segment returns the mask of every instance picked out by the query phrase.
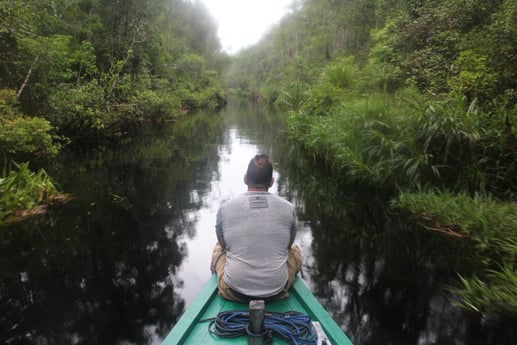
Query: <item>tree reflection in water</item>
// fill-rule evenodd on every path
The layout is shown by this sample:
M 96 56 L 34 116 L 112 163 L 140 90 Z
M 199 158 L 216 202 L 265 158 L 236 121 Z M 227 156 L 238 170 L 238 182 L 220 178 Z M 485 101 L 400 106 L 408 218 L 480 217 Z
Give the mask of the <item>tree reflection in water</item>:
M 0 230 L 0 341 L 10 344 L 158 344 L 170 330 L 184 309 L 185 303 L 176 290 L 183 285 L 176 273 L 184 258 L 183 249 L 188 238 L 195 235 L 195 218 L 189 215 L 203 205 L 191 193 L 206 187 L 198 185 L 206 180 L 217 166 L 217 146 L 211 144 L 219 140 L 222 132 L 217 117 L 199 115 L 172 125 L 158 132 L 153 128 L 152 135 L 143 129 L 135 139 L 91 148 L 74 147 L 64 152 L 54 165 L 46 168 L 59 182 L 60 188 L 75 195 L 75 199 L 58 210 Z
M 458 283 L 457 272 L 466 275 L 476 272 L 475 247 L 468 240 L 449 237 L 439 233 L 424 230 L 403 215 L 391 213 L 383 196 L 384 191 L 374 191 L 350 185 L 340 189 L 341 181 L 332 180 L 325 174 L 325 164 L 319 164 L 318 169 L 300 158 L 298 153 L 285 158 L 286 164 L 282 173 L 290 177 L 289 187 L 302 203 L 299 218 L 310 225 L 312 236 L 312 256 L 308 261 L 307 272 L 315 294 L 356 344 L 366 345 L 373 344 L 514 344 L 517 336 L 511 320 L 502 316 L 489 320 L 469 314 L 454 303 L 457 296 L 452 295 L 446 288 Z

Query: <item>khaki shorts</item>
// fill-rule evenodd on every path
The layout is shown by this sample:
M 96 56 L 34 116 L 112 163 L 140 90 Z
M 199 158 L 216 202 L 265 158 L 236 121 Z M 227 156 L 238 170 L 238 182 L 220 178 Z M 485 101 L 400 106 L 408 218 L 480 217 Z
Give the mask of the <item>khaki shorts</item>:
M 220 244 L 216 243 L 212 254 L 211 271 L 217 274 L 218 282 L 218 292 L 220 296 L 226 299 L 243 302 L 248 302 L 246 300 L 234 293 L 232 289 L 227 285 L 223 278 L 226 261 L 226 253 L 222 248 Z M 297 245 L 292 245 L 288 252 L 287 269 L 288 267 L 288 280 L 286 286 L 282 292 L 274 297 L 276 299 L 281 299 L 289 296 L 288 290 L 294 282 L 297 273 L 301 271 L 302 260 L 301 251 Z

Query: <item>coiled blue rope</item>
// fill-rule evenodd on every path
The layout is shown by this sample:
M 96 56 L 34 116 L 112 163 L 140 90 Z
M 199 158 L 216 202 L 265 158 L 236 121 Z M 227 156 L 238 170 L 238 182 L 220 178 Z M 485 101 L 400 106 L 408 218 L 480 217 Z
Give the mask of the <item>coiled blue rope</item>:
M 232 338 L 246 335 L 257 336 L 266 336 L 269 342 L 272 342 L 272 337 L 277 336 L 295 345 L 317 345 L 317 334 L 313 326 L 309 316 L 299 312 L 291 311 L 282 313 L 276 312 L 265 312 L 264 325 L 265 331 L 261 334 L 253 334 L 248 330 L 249 320 L 249 311 L 243 311 L 233 310 L 219 313 L 215 318 L 207 319 L 201 321 L 210 321 L 209 328 L 209 333 L 222 337 L 228 337 Z

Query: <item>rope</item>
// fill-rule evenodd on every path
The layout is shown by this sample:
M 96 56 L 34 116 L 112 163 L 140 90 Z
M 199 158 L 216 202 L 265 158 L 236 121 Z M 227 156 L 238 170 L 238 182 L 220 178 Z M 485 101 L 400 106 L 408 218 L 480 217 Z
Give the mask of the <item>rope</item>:
M 249 320 L 249 311 L 242 311 L 235 310 L 221 312 L 214 318 L 206 319 L 201 321 L 211 321 L 208 327 L 210 333 L 220 337 L 234 338 L 246 335 L 255 336 L 265 336 L 270 344 L 273 336 L 279 337 L 295 345 L 316 345 L 318 339 L 317 334 L 312 325 L 311 319 L 309 316 L 299 312 L 291 311 L 283 313 L 275 312 L 266 312 L 264 319 L 264 333 L 258 334 L 253 334 L 248 330 Z

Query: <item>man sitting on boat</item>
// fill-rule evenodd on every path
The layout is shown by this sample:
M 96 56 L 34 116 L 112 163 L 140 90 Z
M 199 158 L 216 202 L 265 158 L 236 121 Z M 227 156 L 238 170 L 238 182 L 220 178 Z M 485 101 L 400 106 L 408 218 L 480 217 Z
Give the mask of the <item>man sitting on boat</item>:
M 219 295 L 226 299 L 246 302 L 253 299 L 273 300 L 288 297 L 288 290 L 293 283 L 296 275 L 301 269 L 301 253 L 299 247 L 293 244 L 296 234 L 296 215 L 294 206 L 286 200 L 268 192 L 274 181 L 272 174 L 273 168 L 268 156 L 264 154 L 257 154 L 250 162 L 243 182 L 248 186 L 246 192 L 222 204 L 217 213 L 216 220 L 216 233 L 218 241 L 213 251 L 211 267 L 212 272 L 217 274 Z

